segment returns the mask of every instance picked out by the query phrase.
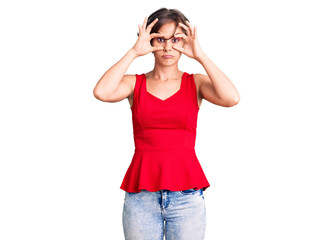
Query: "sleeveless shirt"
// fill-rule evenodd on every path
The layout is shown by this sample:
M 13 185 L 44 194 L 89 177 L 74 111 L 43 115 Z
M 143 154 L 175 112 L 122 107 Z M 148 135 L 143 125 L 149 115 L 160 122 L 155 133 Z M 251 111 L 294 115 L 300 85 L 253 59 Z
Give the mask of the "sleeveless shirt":
M 126 172 L 120 188 L 127 192 L 141 192 L 142 188 L 153 193 L 162 189 L 174 191 L 180 191 L 193 188 L 197 190 L 201 188 L 205 191 L 210 185 L 196 156 L 195 147 L 196 133 L 198 112 L 197 93 L 193 75 L 184 72 L 182 76 L 180 89 L 165 100 L 160 99 L 147 91 L 146 82 L 146 76 L 144 73 L 140 75 L 136 74 L 136 80 L 131 110 L 132 114 L 133 131 L 135 148 L 132 160 Z

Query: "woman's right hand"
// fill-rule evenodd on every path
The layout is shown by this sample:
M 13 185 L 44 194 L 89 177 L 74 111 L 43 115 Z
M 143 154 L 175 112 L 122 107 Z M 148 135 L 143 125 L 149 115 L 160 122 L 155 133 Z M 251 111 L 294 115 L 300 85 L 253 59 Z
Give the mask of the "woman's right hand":
M 150 34 L 152 28 L 156 23 L 158 21 L 157 17 L 150 25 L 148 25 L 146 29 L 145 27 L 147 23 L 147 17 L 145 17 L 144 21 L 142 26 L 138 25 L 139 27 L 139 36 L 137 41 L 133 47 L 132 49 L 133 49 L 138 56 L 142 56 L 154 51 L 163 50 L 163 46 L 157 47 L 152 47 L 150 43 L 151 39 L 164 36 L 160 33 L 154 33 Z

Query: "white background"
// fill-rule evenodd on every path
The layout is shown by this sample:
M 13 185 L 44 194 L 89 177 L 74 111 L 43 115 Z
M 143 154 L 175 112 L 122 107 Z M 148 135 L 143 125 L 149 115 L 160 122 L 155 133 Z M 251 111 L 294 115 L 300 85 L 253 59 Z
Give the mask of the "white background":
M 81 239 L 124 239 L 121 219 L 124 193 L 120 186 L 134 152 L 131 114 L 128 99 L 113 104 L 102 102 L 93 97 L 93 89 L 100 77 L 134 45 L 137 39 L 138 24 L 142 25 L 144 18 L 162 7 L 175 8 L 183 12 L 197 30 L 200 45 L 209 58 L 229 77 L 239 91 L 241 98 L 239 105 L 229 108 L 221 107 L 204 100 L 199 112 L 196 147 L 197 156 L 211 185 L 204 193 L 207 213 L 206 240 L 243 240 L 298 240 L 333 240 L 332 111 L 333 96 L 332 92 L 333 40 L 332 30 L 333 14 L 328 1 L 257 1 L 85 1 L 13 1 L 1 2 L 0 9 L 1 33 L 0 44 L 1 72 L 0 98 L 1 102 L 0 201 L 0 239 L 68 240 Z M 133 61 L 126 74 L 140 74 L 153 70 L 154 56 L 149 54 Z M 199 63 L 183 55 L 180 60 L 179 69 L 191 73 L 207 73 Z

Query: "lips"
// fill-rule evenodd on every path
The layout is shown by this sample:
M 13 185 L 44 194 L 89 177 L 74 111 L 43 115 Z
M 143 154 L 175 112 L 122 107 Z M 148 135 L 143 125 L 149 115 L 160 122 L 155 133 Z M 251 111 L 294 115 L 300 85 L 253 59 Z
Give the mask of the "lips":
M 163 58 L 173 58 L 175 56 L 169 55 L 162 55 Z

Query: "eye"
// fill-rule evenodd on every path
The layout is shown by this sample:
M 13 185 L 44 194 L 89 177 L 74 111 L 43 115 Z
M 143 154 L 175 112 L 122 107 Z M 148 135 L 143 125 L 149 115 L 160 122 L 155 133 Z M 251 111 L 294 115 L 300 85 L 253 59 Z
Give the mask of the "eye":
M 162 38 L 157 38 L 158 43 L 159 42 L 163 42 L 165 40 Z
M 180 41 L 180 39 L 178 38 L 173 38 L 173 42 L 176 43 Z

